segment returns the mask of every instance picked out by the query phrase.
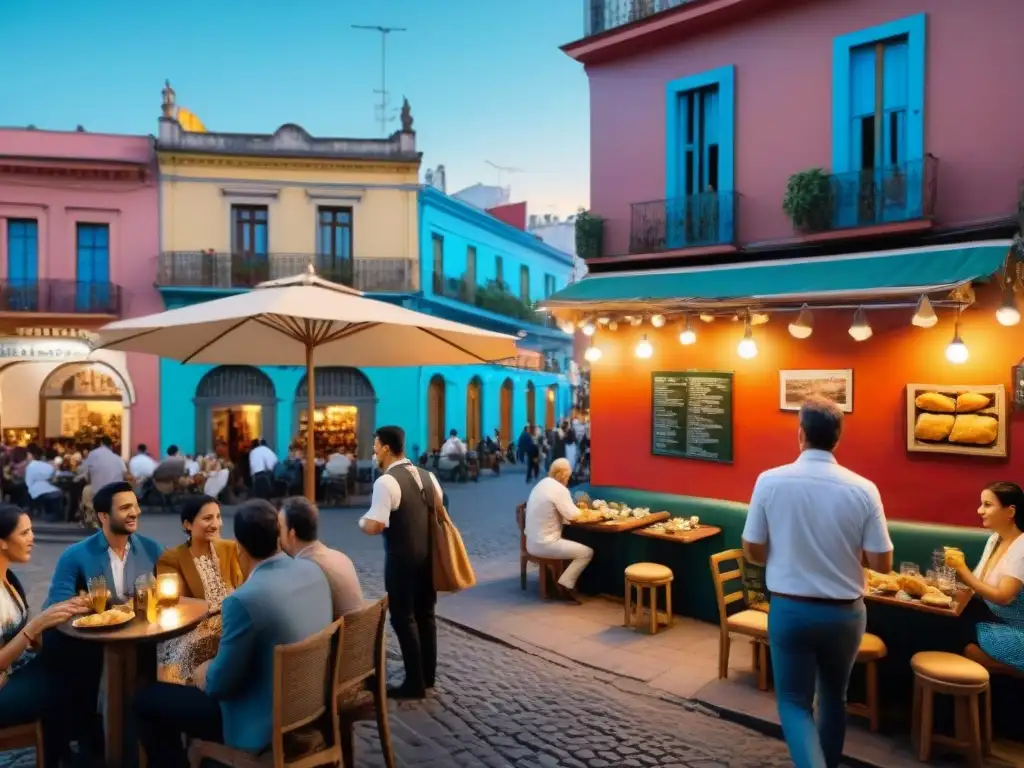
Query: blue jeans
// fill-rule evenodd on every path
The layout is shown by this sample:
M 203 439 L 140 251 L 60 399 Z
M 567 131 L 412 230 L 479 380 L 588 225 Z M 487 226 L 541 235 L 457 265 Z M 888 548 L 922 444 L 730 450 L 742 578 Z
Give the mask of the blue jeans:
M 866 611 L 862 600 L 847 605 L 798 601 L 773 595 L 769 617 L 769 636 L 779 716 L 787 745 L 796 768 L 838 768 L 841 759 L 845 737 L 847 687 L 865 629 Z M 815 728 L 813 707 L 817 688 L 818 724 Z

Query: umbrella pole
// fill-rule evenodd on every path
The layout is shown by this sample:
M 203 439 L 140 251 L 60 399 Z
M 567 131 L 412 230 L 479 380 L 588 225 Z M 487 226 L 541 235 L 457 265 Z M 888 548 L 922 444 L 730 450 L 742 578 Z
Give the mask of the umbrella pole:
M 315 448 L 314 444 L 315 432 L 315 422 L 314 418 L 315 398 L 314 348 L 312 341 L 308 341 L 306 347 L 307 410 L 306 458 L 304 471 L 305 475 L 304 483 L 306 496 L 308 500 L 315 503 L 316 497 L 315 476 Z

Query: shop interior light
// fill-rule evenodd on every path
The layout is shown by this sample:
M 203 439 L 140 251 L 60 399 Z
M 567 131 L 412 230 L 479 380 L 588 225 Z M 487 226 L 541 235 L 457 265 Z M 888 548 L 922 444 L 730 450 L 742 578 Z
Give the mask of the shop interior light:
M 1016 302 L 1012 282 L 1008 282 L 1004 290 L 1004 296 L 1002 305 L 996 312 L 997 321 L 1004 326 L 1014 326 L 1020 323 L 1021 319 L 1021 315 Z
M 737 352 L 740 357 L 744 359 L 751 359 L 756 356 L 758 351 L 756 343 L 753 338 L 752 333 L 752 328 L 749 316 L 745 322 L 745 326 L 744 335 L 737 348 Z
M 933 327 L 937 324 L 938 320 L 937 316 L 927 295 L 922 295 L 918 303 L 911 322 L 915 326 L 923 328 L 929 328 Z
M 856 311 L 851 325 L 848 332 L 853 339 L 859 342 L 867 340 L 873 335 L 873 331 L 868 321 L 863 307 L 859 307 Z
M 651 325 L 655 328 L 660 328 L 664 326 L 666 321 L 665 316 L 661 314 L 656 314 L 651 317 Z
M 808 305 L 804 303 L 796 320 L 788 325 L 788 330 L 791 335 L 798 339 L 805 339 L 811 336 L 813 332 L 813 316 Z
M 591 322 L 587 322 L 582 328 L 582 332 L 587 336 L 593 336 L 596 330 L 595 325 Z
M 648 340 L 646 334 L 645 334 L 635 348 L 635 354 L 638 358 L 647 359 L 651 357 L 653 353 L 653 348 L 651 344 Z
M 959 365 L 965 363 L 969 357 L 969 352 L 967 347 L 961 339 L 959 330 L 960 314 L 960 310 L 958 310 L 954 331 L 953 339 L 947 347 L 945 352 L 947 360 L 951 363 Z
M 586 349 L 584 353 L 585 360 L 590 363 L 594 363 L 600 360 L 603 354 L 601 349 L 594 344 L 592 342 Z
M 682 345 L 693 345 L 696 341 L 696 335 L 691 326 L 690 316 L 686 315 L 684 326 L 679 336 L 679 340 Z

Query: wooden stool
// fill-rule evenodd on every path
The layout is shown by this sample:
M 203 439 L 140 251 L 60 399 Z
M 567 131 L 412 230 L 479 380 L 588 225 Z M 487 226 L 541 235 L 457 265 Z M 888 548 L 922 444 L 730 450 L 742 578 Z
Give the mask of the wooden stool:
M 864 717 L 868 719 L 870 732 L 877 732 L 879 725 L 879 716 L 877 662 L 887 655 L 887 647 L 882 639 L 872 634 L 864 633 L 855 663 L 865 665 L 866 694 L 864 703 L 858 702 L 848 703 L 847 708 L 848 714 L 859 717 Z
M 673 621 L 671 591 L 671 584 L 674 578 L 671 569 L 665 566 L 653 563 L 636 563 L 625 568 L 625 627 L 638 626 L 643 613 L 643 601 L 645 588 L 649 593 L 650 617 L 650 633 L 656 635 L 659 625 L 657 606 L 657 587 L 664 587 L 667 619 L 664 625 L 672 627 Z M 635 587 L 637 594 L 637 600 L 634 606 L 632 599 L 632 592 Z
M 984 757 L 991 752 L 991 702 L 988 671 L 978 663 L 959 655 L 941 652 L 919 652 L 911 658 L 911 665 L 915 675 L 912 727 L 912 733 L 920 761 L 930 760 L 933 742 L 965 753 L 972 767 L 982 767 Z M 935 693 L 954 696 L 956 720 L 955 737 L 933 734 L 933 705 Z M 984 730 L 979 715 L 979 698 L 986 695 Z

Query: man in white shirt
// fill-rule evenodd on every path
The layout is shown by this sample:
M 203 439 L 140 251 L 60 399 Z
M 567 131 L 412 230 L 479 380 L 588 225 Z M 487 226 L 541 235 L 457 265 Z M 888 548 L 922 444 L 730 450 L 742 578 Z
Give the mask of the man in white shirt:
M 580 575 L 593 558 L 593 551 L 589 546 L 562 538 L 563 522 L 570 522 L 579 516 L 579 511 L 567 486 L 572 474 L 572 469 L 567 459 L 561 458 L 553 461 L 547 477 L 539 481 L 531 492 L 526 505 L 525 522 L 526 548 L 529 554 L 539 557 L 558 559 L 567 559 L 572 561 L 560 577 L 558 583 L 564 597 L 573 602 L 580 603 L 575 591 L 575 585 Z
M 39 445 L 33 443 L 26 448 L 31 460 L 25 467 L 24 478 L 26 488 L 33 502 L 41 506 L 43 518 L 48 522 L 54 522 L 63 521 L 63 494 L 51 481 L 56 471 L 54 466 L 49 462 L 43 461 L 43 452 Z
M 468 451 L 466 445 L 458 436 L 457 430 L 453 429 L 449 432 L 449 437 L 441 448 L 437 467 L 440 471 L 453 472 L 453 478 L 457 480 L 465 480 L 468 475 L 467 458 Z
M 249 456 L 250 469 L 254 493 L 257 497 L 269 500 L 273 495 L 273 471 L 278 462 L 276 454 L 270 449 L 265 440 L 253 440 Z
M 140 444 L 137 449 L 137 453 L 129 460 L 128 467 L 128 471 L 137 486 L 147 479 L 153 476 L 154 472 L 159 463 L 149 455 L 145 444 Z
M 435 612 L 436 594 L 433 584 L 430 532 L 435 510 L 443 505 L 443 493 L 435 475 L 413 465 L 405 456 L 404 430 L 396 426 L 384 426 L 375 431 L 374 456 L 384 473 L 374 481 L 370 510 L 359 520 L 360 527 L 367 535 L 383 535 L 385 542 L 385 587 L 389 600 L 390 620 L 401 648 L 405 670 L 405 681 L 399 686 L 388 690 L 392 698 L 421 699 L 436 681 L 437 643 Z
M 755 485 L 742 538 L 744 554 L 751 563 L 766 564 L 766 584 L 772 598 L 768 626 L 780 720 L 793 762 L 797 768 L 839 767 L 845 736 L 847 685 L 865 629 L 866 615 L 863 599 L 865 586 L 864 559 L 870 568 L 884 573 L 892 570 L 892 546 L 879 493 L 875 484 L 839 465 L 833 455 L 842 432 L 843 414 L 835 403 L 815 397 L 805 402 L 799 413 L 798 443 L 801 453 L 797 462 L 763 472 Z M 815 727 L 813 707 L 817 691 L 819 724 Z

